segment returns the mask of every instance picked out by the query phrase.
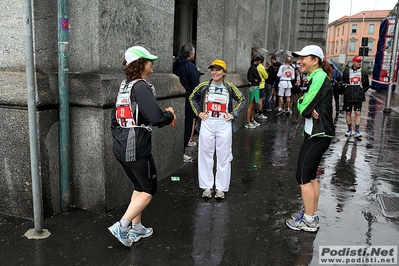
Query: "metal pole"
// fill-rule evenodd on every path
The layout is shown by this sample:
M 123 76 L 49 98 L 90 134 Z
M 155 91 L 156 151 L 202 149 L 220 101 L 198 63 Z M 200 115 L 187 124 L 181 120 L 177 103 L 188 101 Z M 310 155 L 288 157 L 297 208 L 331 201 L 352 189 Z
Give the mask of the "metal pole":
M 270 0 L 267 0 L 266 5 L 265 23 L 265 28 L 266 32 L 265 33 L 265 41 L 264 48 L 269 49 L 271 48 L 268 48 L 268 43 L 269 27 L 269 21 L 270 5 Z
M 351 24 L 350 26 L 351 20 L 352 4 L 352 0 L 351 1 L 350 6 L 350 10 L 348 22 L 348 29 L 347 29 L 348 31 L 346 45 L 346 52 L 345 61 L 347 61 L 349 65 L 348 55 L 349 51 L 349 39 L 351 28 Z
M 279 34 L 278 45 L 278 49 L 282 49 L 281 46 L 282 33 L 283 17 L 284 4 L 284 0 L 280 3 L 280 8 L 281 12 L 280 15 L 280 27 Z
M 68 52 L 69 43 L 68 32 L 68 0 L 58 0 L 58 74 L 59 96 L 59 113 L 60 161 L 60 179 L 61 201 L 61 210 L 64 212 L 68 211 L 70 204 L 70 162 L 69 158 L 70 152 L 69 125 L 69 85 Z
M 290 0 L 289 13 L 288 31 L 287 38 L 288 38 L 287 41 L 287 48 L 285 49 L 290 50 L 290 42 L 291 28 L 291 24 L 292 8 L 292 0 Z
M 304 19 L 305 23 L 304 28 L 303 39 L 305 39 L 306 41 L 307 37 L 307 25 L 308 15 L 308 11 L 309 5 L 308 0 L 306 0 L 306 10 L 304 15 Z
M 398 42 L 399 31 L 398 22 L 398 10 L 399 0 L 395 11 L 396 13 L 395 28 L 393 40 L 393 44 L 392 42 L 393 48 L 392 55 L 389 78 L 389 82 L 387 94 L 386 103 L 385 107 L 383 111 L 385 113 L 391 113 L 391 110 L 390 105 L 392 89 L 394 77 L 396 70 L 397 58 L 397 54 L 398 46 L 397 48 Z
M 362 28 L 362 32 L 361 37 L 362 35 L 361 39 L 363 42 L 364 30 L 364 26 L 365 12 L 363 12 Z M 365 48 L 366 48 L 365 46 L 361 45 L 363 47 L 362 52 L 362 64 L 363 66 Z
M 26 75 L 28 95 L 28 107 L 29 125 L 30 147 L 31 170 L 32 186 L 33 207 L 35 232 L 38 233 L 42 232 L 42 211 L 41 194 L 39 172 L 38 145 L 37 126 L 36 117 L 35 76 L 33 48 L 33 38 L 31 0 L 23 0 L 24 16 L 25 49 L 26 61 Z

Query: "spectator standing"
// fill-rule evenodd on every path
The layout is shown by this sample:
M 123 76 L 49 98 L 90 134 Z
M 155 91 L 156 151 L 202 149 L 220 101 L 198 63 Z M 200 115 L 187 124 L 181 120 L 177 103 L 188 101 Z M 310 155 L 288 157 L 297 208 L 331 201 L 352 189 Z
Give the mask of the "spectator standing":
M 234 84 L 224 80 L 227 72 L 227 68 L 226 63 L 222 60 L 218 59 L 213 61 L 209 68 L 211 71 L 211 80 L 200 83 L 194 90 L 189 99 L 191 105 L 197 117 L 196 129 L 199 133 L 198 154 L 198 171 L 199 187 L 203 189 L 202 197 L 211 199 L 214 186 L 216 189 L 215 198 L 223 199 L 230 186 L 232 153 L 232 133 L 237 131 L 235 120 L 244 108 L 246 103 L 244 95 L 240 92 Z M 214 166 L 215 164 L 214 157 L 216 151 L 216 174 L 214 175 Z
M 284 96 L 287 104 L 287 107 L 286 112 L 291 114 L 292 112 L 291 92 L 292 84 L 292 80 L 294 80 L 295 76 L 295 71 L 293 67 L 291 65 L 292 58 L 288 56 L 285 60 L 285 64 L 280 66 L 277 76 L 281 79 L 280 80 L 278 84 L 278 111 L 280 115 L 283 111 L 284 113 L 283 108 L 284 98 Z
M 265 81 L 265 98 L 263 102 L 263 107 L 262 107 L 264 112 L 270 112 L 272 111 L 270 107 L 271 107 L 270 104 L 272 93 L 272 85 L 274 81 L 272 77 L 271 76 L 271 72 L 270 68 L 273 66 L 271 64 L 268 60 L 265 65 L 266 71 L 268 75 L 268 77 Z
M 295 70 L 295 76 L 294 83 L 292 89 L 292 99 L 294 104 L 295 104 L 300 96 L 302 85 L 302 75 L 300 72 L 299 67 L 296 67 Z
M 264 58 L 261 54 L 261 60 L 257 67 L 257 70 L 261 79 L 260 83 L 259 84 L 259 101 L 257 109 L 258 112 L 256 117 L 260 119 L 267 119 L 267 115 L 266 117 L 263 113 L 263 105 L 265 98 L 266 93 L 265 92 L 265 81 L 267 80 L 268 76 L 268 75 L 264 66 L 263 67 Z
M 362 57 L 358 56 L 354 56 L 352 60 L 352 67 L 345 70 L 343 74 L 342 81 L 345 88 L 344 97 L 344 102 L 343 109 L 346 113 L 346 121 L 348 128 L 347 132 L 344 135 L 348 137 L 352 135 L 352 109 L 355 113 L 355 132 L 354 136 L 361 139 L 362 135 L 359 128 L 360 127 L 361 115 L 362 101 L 365 101 L 365 93 L 369 88 L 369 79 L 366 71 L 361 68 Z
M 261 61 L 262 57 L 259 55 L 255 55 L 251 60 L 251 65 L 248 70 L 247 74 L 247 78 L 250 85 L 249 92 L 249 99 L 246 116 L 246 121 L 245 128 L 255 128 L 261 125 L 256 121 L 255 120 L 255 105 L 258 104 L 259 100 L 259 85 L 261 81 L 261 78 L 257 69 L 257 67 Z
M 107 229 L 125 246 L 129 246 L 143 238 L 150 237 L 153 233 L 153 229 L 144 227 L 141 222 L 142 212 L 148 205 L 157 191 L 157 174 L 155 165 L 151 150 L 151 126 L 163 127 L 171 123 L 174 118 L 174 111 L 172 107 L 167 107 L 164 111 L 160 109 L 156 101 L 155 94 L 155 87 L 146 81 L 146 78 L 153 73 L 153 63 L 158 57 L 151 54 L 144 48 L 140 46 L 134 46 L 125 51 L 125 59 L 123 63 L 126 79 L 122 81 L 111 117 L 111 130 L 113 137 L 113 151 L 116 158 L 123 168 L 126 174 L 133 184 L 134 188 L 129 205 L 120 221 L 115 223 Z
M 271 97 L 271 102 L 274 102 L 274 108 L 278 108 L 277 85 L 278 86 L 279 81 L 279 77 L 277 75 L 280 65 L 281 67 L 281 62 L 277 62 L 276 57 L 272 56 L 270 57 L 271 67 L 267 68 L 268 75 L 268 79 L 266 80 L 266 84 L 270 84 L 272 88 Z
M 183 161 L 186 162 L 191 162 L 193 161 L 192 157 L 186 154 L 186 150 L 187 146 L 197 146 L 196 142 L 193 140 L 195 117 L 194 113 L 191 107 L 188 99 L 195 87 L 199 84 L 200 74 L 195 64 L 193 63 L 195 59 L 195 48 L 193 44 L 188 43 L 183 45 L 182 46 L 179 53 L 179 57 L 175 61 L 173 64 L 173 73 L 179 77 L 181 83 L 186 90 L 185 97 L 185 109 L 184 138 Z
M 330 65 L 324 58 L 322 49 L 316 45 L 309 45 L 304 47 L 301 51 L 293 53 L 293 56 L 298 57 L 298 63 L 300 67 L 300 71 L 308 74 L 309 86 L 308 91 L 297 101 L 297 107 L 301 116 L 305 117 L 304 136 L 304 140 L 298 158 L 296 176 L 297 181 L 300 187 L 302 199 L 304 206 L 304 211 L 300 213 L 293 213 L 290 219 L 286 219 L 286 225 L 293 230 L 301 230 L 315 232 L 319 227 L 319 219 L 317 212 L 320 189 L 318 181 L 316 177 L 318 167 L 321 161 L 322 156 L 328 148 L 335 134 L 335 130 L 332 117 L 332 99 L 333 95 L 330 77 L 326 74 L 330 72 Z
M 332 78 L 333 92 L 335 104 L 335 110 L 336 114 L 335 119 L 337 120 L 339 116 L 340 106 L 340 102 L 339 104 L 340 99 L 340 95 L 341 91 L 340 88 L 340 84 L 342 80 L 342 72 L 334 67 L 332 67 Z

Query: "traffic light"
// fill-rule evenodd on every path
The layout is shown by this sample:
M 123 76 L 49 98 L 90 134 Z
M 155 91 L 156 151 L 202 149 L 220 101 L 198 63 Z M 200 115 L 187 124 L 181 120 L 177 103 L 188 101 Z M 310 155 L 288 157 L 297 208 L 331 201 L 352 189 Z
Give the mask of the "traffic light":
M 357 55 L 362 56 L 368 56 L 369 48 L 370 47 L 359 47 L 359 54 Z
M 368 37 L 362 37 L 361 45 L 362 47 L 367 46 L 368 46 Z

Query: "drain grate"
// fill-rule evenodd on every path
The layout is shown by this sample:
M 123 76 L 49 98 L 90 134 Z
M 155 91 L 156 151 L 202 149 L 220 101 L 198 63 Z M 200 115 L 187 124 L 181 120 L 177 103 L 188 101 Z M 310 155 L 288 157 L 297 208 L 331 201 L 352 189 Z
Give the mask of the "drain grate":
M 388 196 L 384 195 L 377 195 L 377 197 L 378 201 L 381 206 L 382 210 L 384 216 L 392 218 L 399 218 L 399 197 Z

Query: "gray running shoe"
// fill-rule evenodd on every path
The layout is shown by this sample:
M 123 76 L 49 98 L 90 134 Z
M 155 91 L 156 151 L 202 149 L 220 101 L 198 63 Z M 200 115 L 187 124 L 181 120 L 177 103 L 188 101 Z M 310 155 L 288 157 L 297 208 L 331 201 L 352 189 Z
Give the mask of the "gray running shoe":
M 303 230 L 309 232 L 316 232 L 318 229 L 315 219 L 310 223 L 305 220 L 303 216 L 296 219 L 287 219 L 286 221 L 286 225 L 290 228 L 298 231 Z
M 208 188 L 206 189 L 204 189 L 202 195 L 203 198 L 211 198 L 212 196 L 212 189 Z
M 224 192 L 220 190 L 216 190 L 215 197 L 216 198 L 224 199 L 225 197 L 225 193 Z
M 303 217 L 304 213 L 304 211 L 301 212 L 299 213 L 300 212 L 296 213 L 292 213 L 291 216 L 292 219 L 297 219 L 301 217 Z M 314 218 L 318 228 L 320 227 L 319 216 L 317 215 L 316 214 L 315 218 Z
M 154 229 L 150 228 L 143 227 L 142 229 L 138 231 L 133 229 L 133 228 L 129 230 L 129 239 L 133 242 L 138 242 L 141 238 L 145 238 L 149 237 L 153 234 L 153 230 Z

